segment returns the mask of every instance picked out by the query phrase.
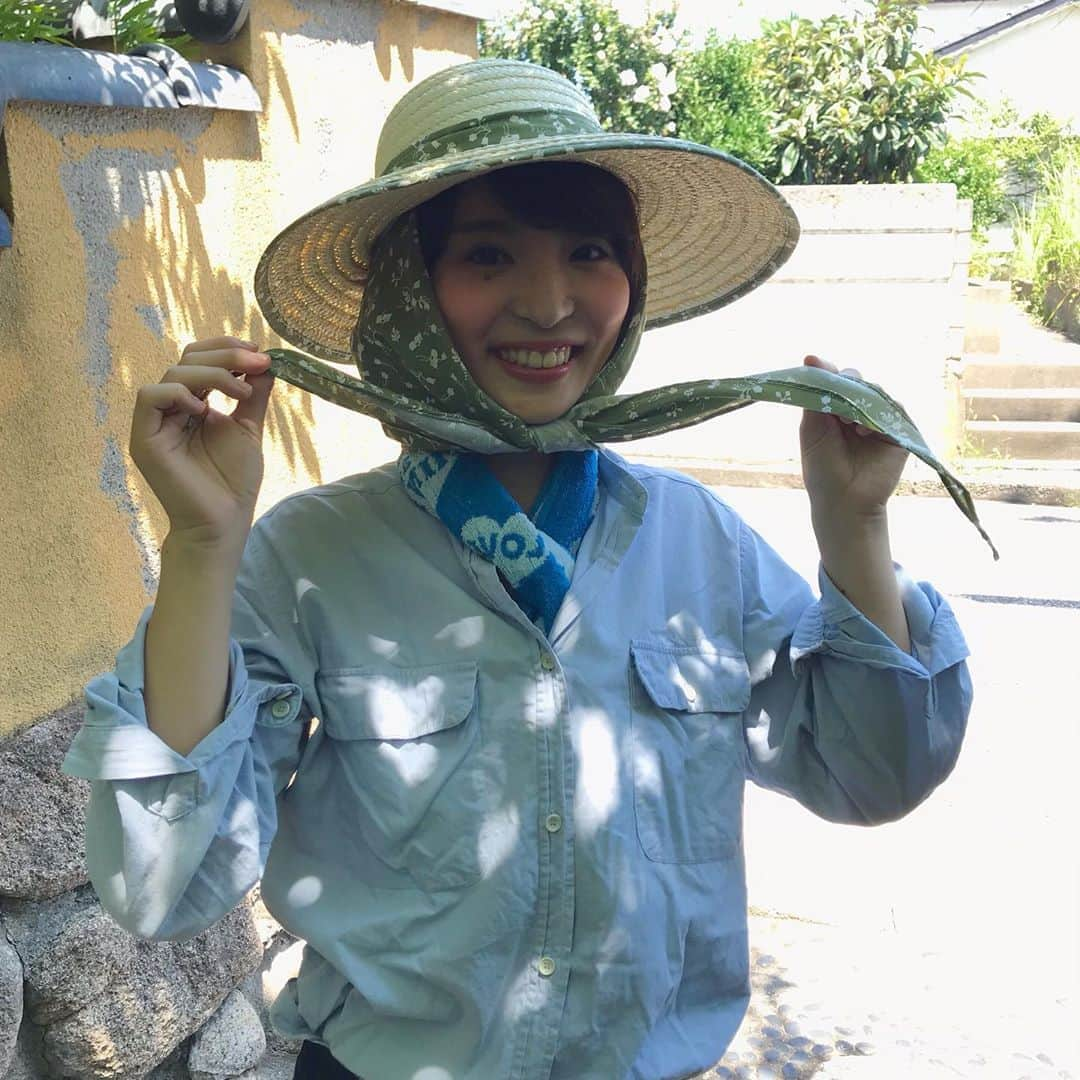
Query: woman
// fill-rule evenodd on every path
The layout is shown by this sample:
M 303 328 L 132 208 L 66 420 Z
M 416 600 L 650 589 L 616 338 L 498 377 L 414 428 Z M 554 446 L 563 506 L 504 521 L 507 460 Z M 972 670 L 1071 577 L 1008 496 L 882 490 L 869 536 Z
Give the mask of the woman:
M 700 386 L 614 399 L 644 327 L 714 308 L 761 282 L 793 247 L 797 226 L 778 193 L 744 166 L 704 147 L 600 133 L 586 101 L 566 80 L 531 65 L 486 61 L 455 68 L 416 86 L 386 120 L 377 179 L 308 214 L 273 241 L 256 274 L 260 304 L 279 333 L 331 361 L 355 354 L 364 381 L 347 385 L 319 372 L 319 391 L 379 417 L 406 445 L 398 462 L 288 497 L 251 526 L 261 474 L 261 435 L 274 370 L 303 384 L 316 367 L 227 338 L 194 343 L 161 381 L 138 392 L 131 453 L 170 515 L 159 590 L 113 670 L 88 685 L 89 714 L 65 767 L 94 781 L 87 836 L 88 867 L 104 907 L 133 934 L 187 938 L 225 914 L 258 881 L 272 913 L 307 945 L 301 970 L 274 1006 L 279 1031 L 306 1040 L 296 1076 L 430 1077 L 679 1078 L 715 1063 L 738 1028 L 750 994 L 741 810 L 744 779 L 787 793 L 827 819 L 869 824 L 906 814 L 951 771 L 971 704 L 963 639 L 943 598 L 892 566 L 885 509 L 906 455 L 897 445 L 821 411 L 803 418 L 803 464 L 822 564 L 820 599 L 730 508 L 688 477 L 631 464 L 593 443 L 701 419 Z M 212 387 L 238 399 L 228 416 L 201 400 Z M 824 377 L 822 361 L 807 358 L 807 378 Z

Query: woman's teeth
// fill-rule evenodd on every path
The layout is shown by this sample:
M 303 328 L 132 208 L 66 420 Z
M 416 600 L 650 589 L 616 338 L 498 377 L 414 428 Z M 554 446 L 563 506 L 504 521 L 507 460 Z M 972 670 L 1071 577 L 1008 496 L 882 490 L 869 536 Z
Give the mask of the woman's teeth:
M 566 364 L 569 360 L 572 352 L 572 347 L 566 346 L 543 352 L 523 349 L 499 349 L 494 351 L 499 358 L 520 366 L 532 368 L 552 368 Z

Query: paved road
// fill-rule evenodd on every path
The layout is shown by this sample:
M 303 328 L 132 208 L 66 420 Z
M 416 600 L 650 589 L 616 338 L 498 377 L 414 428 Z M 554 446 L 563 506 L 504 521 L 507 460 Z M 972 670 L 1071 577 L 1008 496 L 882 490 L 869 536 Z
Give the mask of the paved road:
M 1077 862 L 1080 799 L 1076 782 L 1080 696 L 1076 643 L 1080 641 L 1080 510 L 984 503 L 979 512 L 1003 556 L 996 564 L 978 535 L 946 499 L 897 499 L 892 514 L 895 558 L 949 595 L 971 647 L 976 699 L 959 765 L 944 786 L 904 821 L 870 830 L 820 822 L 787 800 L 752 789 L 747 796 L 747 849 L 753 937 L 756 950 L 754 1009 L 718 1076 L 790 1076 L 900 1078 L 974 1076 L 1004 1080 L 1080 1077 L 1078 990 L 1080 898 Z M 803 573 L 815 574 L 816 556 L 806 528 L 805 498 L 800 491 L 717 489 Z M 784 1023 L 800 1027 L 794 1043 Z

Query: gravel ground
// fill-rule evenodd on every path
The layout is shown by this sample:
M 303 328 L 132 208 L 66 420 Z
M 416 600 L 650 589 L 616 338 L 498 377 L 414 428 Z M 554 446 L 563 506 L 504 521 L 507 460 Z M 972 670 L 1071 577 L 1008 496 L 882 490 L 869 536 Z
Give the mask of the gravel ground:
M 1043 1032 L 1035 1032 L 1004 1005 L 997 1009 L 959 1000 L 956 966 L 966 961 L 957 955 L 922 951 L 901 935 L 860 931 L 758 914 L 750 918 L 752 949 L 752 1000 L 742 1027 L 722 1060 L 695 1080 L 940 1080 L 970 1077 L 980 1080 L 1080 1080 L 1074 1047 L 1068 1044 L 1075 1022 L 1064 999 L 1046 1016 Z M 271 1052 L 254 1073 L 256 1080 L 291 1080 L 293 1056 Z
M 753 946 L 752 1001 L 745 1020 L 731 1047 L 716 1067 L 700 1075 L 700 1080 L 802 1080 L 813 1076 L 817 1080 L 935 1080 L 939 1077 L 974 1077 L 983 1080 L 1077 1080 L 1076 1057 L 1067 1032 L 1076 1028 L 1064 1000 L 1045 1018 L 1044 1032 L 1032 1032 L 1029 1025 L 1018 1026 L 1007 1006 L 972 1008 L 972 1003 L 958 1000 L 956 965 L 965 961 L 955 955 L 921 951 L 898 934 L 855 932 L 810 922 L 757 916 L 749 920 Z M 1032 1042 L 1016 1042 L 1022 1029 Z

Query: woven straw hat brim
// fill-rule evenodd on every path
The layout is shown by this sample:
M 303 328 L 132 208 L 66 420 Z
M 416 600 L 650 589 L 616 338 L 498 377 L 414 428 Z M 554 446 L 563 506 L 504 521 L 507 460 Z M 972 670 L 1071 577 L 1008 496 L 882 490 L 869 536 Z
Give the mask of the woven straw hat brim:
M 360 309 L 369 253 L 379 234 L 398 216 L 450 187 L 505 166 L 540 160 L 574 160 L 592 163 L 620 177 L 637 203 L 648 274 L 646 328 L 659 327 L 717 309 L 757 287 L 787 259 L 797 243 L 800 228 L 794 213 L 775 188 L 746 164 L 718 150 L 681 140 L 633 134 L 588 133 L 537 138 L 477 148 L 397 170 L 343 193 L 294 221 L 269 244 L 256 269 L 256 296 L 269 325 L 286 340 L 319 357 L 337 363 L 352 363 L 351 337 Z

